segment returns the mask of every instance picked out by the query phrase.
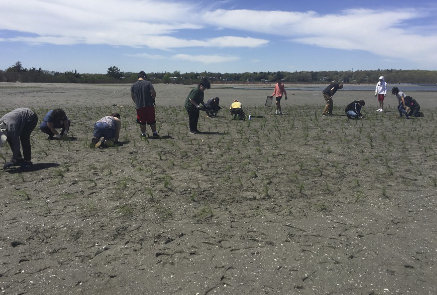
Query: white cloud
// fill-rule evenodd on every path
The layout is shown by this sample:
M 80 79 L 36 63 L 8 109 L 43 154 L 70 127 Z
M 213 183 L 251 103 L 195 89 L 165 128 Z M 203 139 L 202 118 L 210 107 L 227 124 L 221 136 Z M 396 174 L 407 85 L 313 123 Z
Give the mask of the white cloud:
M 230 28 L 245 31 L 259 32 L 287 37 L 293 42 L 321 47 L 349 50 L 361 50 L 370 52 L 376 55 L 387 57 L 394 57 L 429 65 L 429 63 L 437 65 L 437 55 L 435 49 L 437 45 L 437 36 L 435 28 L 433 33 L 428 26 L 425 33 L 420 27 L 409 26 L 408 22 L 427 17 L 431 13 L 422 10 L 408 9 L 399 9 L 390 11 L 363 9 L 344 10 L 337 14 L 320 15 L 312 11 L 304 13 L 296 12 L 269 11 L 233 10 L 218 9 L 204 14 L 204 18 L 210 20 L 215 26 Z
M 138 58 L 143 58 L 151 60 L 181 60 L 207 64 L 221 63 L 239 60 L 239 58 L 235 56 L 213 55 L 199 55 L 177 54 L 168 56 L 162 55 L 155 55 L 144 53 L 139 54 L 127 54 L 126 56 Z
M 61 45 L 84 44 L 100 44 L 118 46 L 143 47 L 169 51 L 179 48 L 201 47 L 206 48 L 255 48 L 264 46 L 269 43 L 268 36 L 280 37 L 295 43 L 345 50 L 362 50 L 384 57 L 409 60 L 414 62 L 437 65 L 437 37 L 435 25 L 422 23 L 417 27 L 411 24 L 433 15 L 433 10 L 405 9 L 382 10 L 370 9 L 343 10 L 336 14 L 323 15 L 312 11 L 307 12 L 238 10 L 211 9 L 217 5 L 211 4 L 210 8 L 188 2 L 172 2 L 160 0 L 99 0 L 66 2 L 62 0 L 27 0 L 24 6 L 22 2 L 0 0 L 2 8 L 0 12 L 0 30 L 7 30 L 12 33 L 3 35 L 0 42 L 23 42 L 33 44 L 52 44 Z M 203 37 L 211 31 L 216 37 L 207 38 Z M 229 29 L 237 31 L 239 36 L 232 36 Z M 259 39 L 260 33 L 267 37 Z
M 192 55 L 182 54 L 178 54 L 171 57 L 174 59 L 179 60 L 183 60 L 195 62 L 198 62 L 206 64 L 221 63 L 239 60 L 239 58 L 234 56 L 230 56 L 212 55 Z
M 161 60 L 168 59 L 168 57 L 163 55 L 154 55 L 145 53 L 142 53 L 138 54 L 125 54 L 126 56 L 138 58 L 144 58 L 152 60 Z

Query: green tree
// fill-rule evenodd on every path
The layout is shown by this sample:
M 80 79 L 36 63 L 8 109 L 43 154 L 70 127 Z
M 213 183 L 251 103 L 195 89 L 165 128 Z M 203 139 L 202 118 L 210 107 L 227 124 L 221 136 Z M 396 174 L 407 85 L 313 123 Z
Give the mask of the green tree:
M 120 71 L 120 69 L 118 67 L 114 66 L 110 67 L 109 67 L 107 71 L 107 76 L 111 77 L 115 79 L 121 79 L 124 75 L 124 73 Z
M 164 83 L 170 83 L 171 81 L 171 75 L 168 71 L 167 73 L 165 73 L 162 79 Z
M 19 61 L 18 61 L 12 66 L 10 67 L 5 71 L 10 72 L 22 72 L 26 70 L 23 67 L 21 62 Z

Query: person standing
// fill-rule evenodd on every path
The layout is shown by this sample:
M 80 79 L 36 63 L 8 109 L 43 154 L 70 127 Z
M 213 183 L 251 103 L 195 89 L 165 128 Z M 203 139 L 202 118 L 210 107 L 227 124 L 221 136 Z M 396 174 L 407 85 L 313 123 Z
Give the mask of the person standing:
M 42 132 L 48 134 L 48 139 L 51 140 L 55 138 L 60 140 L 63 136 L 67 136 L 71 122 L 66 115 L 65 111 L 59 108 L 58 109 L 50 110 L 45 116 L 42 122 L 39 127 Z M 56 128 L 61 128 L 61 132 L 59 134 Z
M 199 110 L 203 107 L 205 107 L 204 100 L 204 91 L 211 88 L 210 83 L 207 78 L 203 78 L 198 85 L 198 86 L 191 90 L 185 101 L 185 108 L 187 111 L 189 118 L 189 128 L 191 134 L 197 134 L 201 132 L 197 128 L 199 116 Z
M 274 89 L 272 96 L 271 94 L 272 98 L 274 95 L 276 98 L 276 110 L 275 114 L 279 114 L 282 115 L 282 111 L 280 102 L 284 94 L 285 96 L 285 100 L 287 100 L 287 93 L 285 89 L 285 87 L 280 78 L 277 78 L 277 82 Z
M 131 87 L 131 97 L 134 102 L 136 106 L 137 117 L 137 121 L 140 125 L 141 135 L 143 137 L 147 137 L 146 130 L 146 125 L 149 125 L 151 129 L 153 134 L 153 138 L 160 138 L 156 130 L 155 103 L 156 93 L 153 86 L 151 82 L 146 80 L 147 78 L 146 73 L 142 71 L 138 73 L 138 81 L 134 83 Z
M 19 166 L 23 169 L 32 167 L 31 156 L 31 148 L 30 137 L 31 133 L 37 125 L 38 119 L 37 115 L 29 108 L 18 108 L 0 117 L 0 147 L 2 147 L 7 140 L 12 152 L 12 157 L 10 161 L 5 163 L 3 169 L 13 166 Z M 23 151 L 23 156 L 21 153 L 20 148 L 20 144 Z
M 380 76 L 379 79 L 378 83 L 376 85 L 375 93 L 375 97 L 377 97 L 380 107 L 377 111 L 379 112 L 383 112 L 384 101 L 387 91 L 387 84 L 385 81 L 384 76 Z
M 322 91 L 326 104 L 323 113 L 324 116 L 332 116 L 333 106 L 333 101 L 332 96 L 336 93 L 338 89 L 342 89 L 344 84 L 340 84 L 333 81 Z

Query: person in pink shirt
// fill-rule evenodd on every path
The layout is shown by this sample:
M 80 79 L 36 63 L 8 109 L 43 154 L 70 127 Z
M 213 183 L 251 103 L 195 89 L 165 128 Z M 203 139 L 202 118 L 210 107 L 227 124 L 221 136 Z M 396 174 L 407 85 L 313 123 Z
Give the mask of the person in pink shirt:
M 280 78 L 278 78 L 274 90 L 273 94 L 270 96 L 275 96 L 276 98 L 276 110 L 275 114 L 281 114 L 282 116 L 282 111 L 280 102 L 284 94 L 285 96 L 285 100 L 287 100 L 287 94 L 283 83 L 282 83 Z

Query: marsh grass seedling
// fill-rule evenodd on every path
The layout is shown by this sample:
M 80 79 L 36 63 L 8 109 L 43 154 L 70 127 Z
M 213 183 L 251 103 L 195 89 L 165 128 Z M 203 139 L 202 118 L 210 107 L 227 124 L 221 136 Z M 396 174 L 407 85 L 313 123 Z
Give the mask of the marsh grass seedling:
M 328 209 L 326 205 L 325 204 L 321 204 L 317 203 L 315 205 L 316 210 L 319 211 L 327 211 Z
M 299 189 L 299 193 L 302 194 L 303 194 L 304 189 L 304 185 L 302 184 L 300 184 L 298 188 Z
M 269 197 L 269 190 L 268 185 L 264 185 L 263 190 L 263 197 Z
M 213 217 L 213 211 L 210 206 L 206 206 L 206 207 L 201 208 L 194 216 L 197 220 L 198 221 L 205 221 Z
M 121 215 L 125 217 L 132 217 L 134 213 L 134 212 L 133 208 L 129 205 L 127 204 L 125 204 L 121 206 L 117 209 L 117 212 Z
M 254 171 L 250 171 L 249 176 L 251 178 L 257 178 L 258 177 L 256 172 Z
M 30 199 L 30 195 L 27 191 L 23 190 L 17 190 L 19 191 L 15 191 L 14 194 L 15 195 L 21 197 L 25 200 L 30 200 L 31 198 Z
M 173 213 L 170 208 L 168 208 L 160 204 L 157 204 L 154 209 L 155 209 L 155 213 L 157 216 L 161 221 L 165 221 L 170 219 L 173 217 Z
M 386 187 L 384 186 L 383 185 L 382 192 L 382 196 L 386 198 L 388 198 L 387 191 Z

